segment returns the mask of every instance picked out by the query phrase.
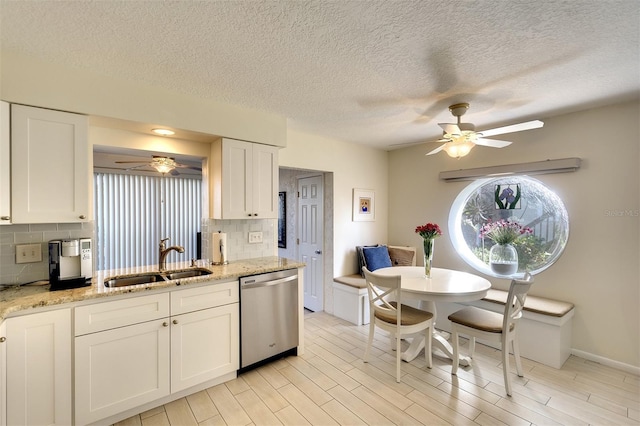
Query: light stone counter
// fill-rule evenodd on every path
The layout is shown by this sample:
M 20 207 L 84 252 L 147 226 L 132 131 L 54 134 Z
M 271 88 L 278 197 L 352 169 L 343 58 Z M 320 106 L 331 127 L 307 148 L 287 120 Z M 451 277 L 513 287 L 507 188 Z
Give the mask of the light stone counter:
M 304 263 L 294 260 L 274 256 L 234 261 L 226 265 L 209 265 L 205 266 L 213 274 L 189 278 L 114 288 L 105 287 L 103 283 L 106 278 L 115 276 L 157 271 L 157 265 L 97 272 L 92 281 L 92 285 L 80 288 L 67 290 L 49 291 L 49 285 L 47 281 L 43 281 L 27 285 L 4 287 L 0 292 L 0 322 L 13 313 L 32 309 L 52 306 L 106 297 L 193 284 L 214 280 L 238 279 L 245 276 L 304 267 Z M 167 265 L 167 270 L 190 269 L 190 262 L 180 262 Z M 199 262 L 197 267 L 203 267 Z

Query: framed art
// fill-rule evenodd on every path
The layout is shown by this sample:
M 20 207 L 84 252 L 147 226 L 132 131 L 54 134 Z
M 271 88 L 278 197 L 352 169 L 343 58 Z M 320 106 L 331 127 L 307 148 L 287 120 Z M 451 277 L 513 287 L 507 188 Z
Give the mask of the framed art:
M 278 248 L 286 248 L 286 192 L 279 192 L 278 206 L 279 210 L 278 217 Z
M 353 221 L 375 221 L 375 194 L 373 190 L 359 189 L 353 188 Z

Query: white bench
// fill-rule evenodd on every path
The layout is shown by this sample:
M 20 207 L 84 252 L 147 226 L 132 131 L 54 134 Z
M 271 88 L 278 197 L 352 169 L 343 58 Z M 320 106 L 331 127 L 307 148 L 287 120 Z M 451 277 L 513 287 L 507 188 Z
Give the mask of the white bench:
M 526 300 L 522 318 L 518 326 L 518 339 L 520 347 L 521 356 L 555 368 L 560 369 L 570 355 L 571 349 L 572 319 L 576 310 L 572 303 L 554 300 L 530 295 Z M 503 314 L 508 292 L 494 289 L 490 289 L 486 297 L 481 300 L 462 304 L 452 303 L 437 303 L 437 328 L 450 332 L 450 323 L 447 316 L 467 305 L 475 306 Z M 484 344 L 497 348 L 496 344 L 477 340 Z
M 353 274 L 351 275 L 334 278 L 333 285 L 333 307 L 335 316 L 355 324 L 360 325 L 368 324 L 370 319 L 368 296 L 365 279 L 359 274 Z
M 352 274 L 335 278 L 333 282 L 333 315 L 357 325 L 369 324 L 370 318 L 368 296 L 365 278 L 359 274 Z M 388 248 L 392 265 L 397 266 L 403 265 L 408 266 L 416 266 L 416 261 L 415 255 L 416 251 L 415 247 L 400 246 L 395 246 L 389 245 Z M 363 260 L 359 260 L 360 265 Z

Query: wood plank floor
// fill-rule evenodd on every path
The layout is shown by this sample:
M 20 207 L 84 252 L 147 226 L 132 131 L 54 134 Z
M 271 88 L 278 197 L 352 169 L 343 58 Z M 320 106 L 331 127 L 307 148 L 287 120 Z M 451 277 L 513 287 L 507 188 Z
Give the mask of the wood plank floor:
M 504 388 L 499 351 L 477 344 L 473 366 L 459 369 L 457 377 L 450 374 L 451 363 L 434 356 L 432 369 L 427 369 L 423 354 L 410 363 L 402 363 L 402 383 L 395 382 L 395 354 L 390 350 L 388 336 L 377 330 L 370 362 L 366 364 L 361 359 L 366 347 L 368 326 L 356 326 L 321 312 L 306 314 L 305 319 L 306 352 L 303 356 L 286 358 L 241 375 L 236 379 L 129 418 L 116 425 L 170 425 L 174 426 L 201 425 L 420 425 L 640 425 L 640 377 L 572 356 L 560 371 L 526 359 L 522 359 L 525 377 L 519 379 L 512 368 L 513 397 L 507 397 Z

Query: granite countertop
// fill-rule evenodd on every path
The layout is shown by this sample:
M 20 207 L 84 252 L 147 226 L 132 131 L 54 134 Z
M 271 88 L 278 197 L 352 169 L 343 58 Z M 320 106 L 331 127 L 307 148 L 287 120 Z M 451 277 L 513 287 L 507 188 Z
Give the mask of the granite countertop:
M 209 269 L 213 274 L 188 278 L 159 282 L 112 288 L 105 287 L 103 283 L 107 277 L 148 272 L 157 270 L 157 265 L 104 271 L 98 271 L 92 280 L 91 286 L 67 290 L 49 291 L 49 281 L 40 281 L 35 283 L 19 286 L 8 286 L 0 290 L 0 321 L 4 320 L 9 314 L 30 309 L 59 305 L 87 300 L 160 289 L 164 289 L 215 280 L 239 279 L 240 277 L 289 269 L 304 267 L 304 263 L 294 260 L 274 256 L 234 261 L 226 265 L 203 265 L 199 262 L 196 267 Z M 192 267 L 189 262 L 180 262 L 167 265 L 167 270 L 175 270 L 188 269 Z

